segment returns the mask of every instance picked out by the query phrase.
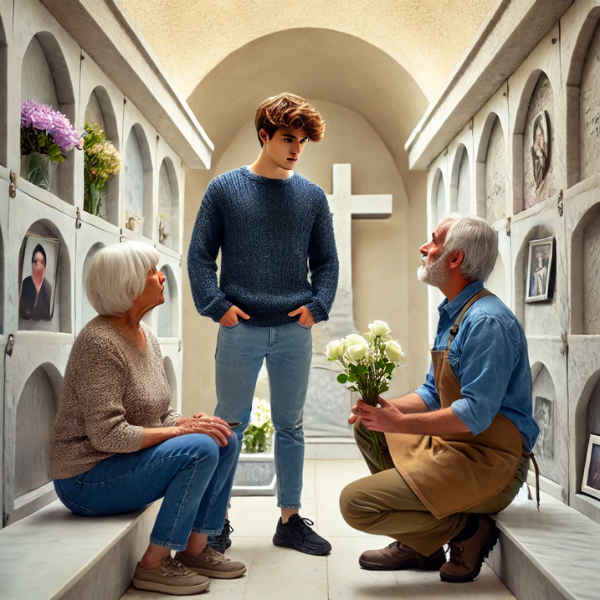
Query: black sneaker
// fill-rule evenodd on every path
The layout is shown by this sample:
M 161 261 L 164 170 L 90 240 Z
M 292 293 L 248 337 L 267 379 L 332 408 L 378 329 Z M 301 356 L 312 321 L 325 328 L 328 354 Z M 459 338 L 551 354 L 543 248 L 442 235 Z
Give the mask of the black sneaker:
M 230 537 L 230 534 L 235 530 L 231 527 L 229 519 L 225 518 L 223 530 L 220 534 L 208 536 L 207 542 L 207 546 L 212 548 L 223 554 L 232 544 Z
M 312 555 L 326 555 L 331 552 L 332 545 L 310 528 L 315 524 L 309 519 L 300 517 L 298 514 L 294 514 L 289 519 L 287 523 L 283 525 L 281 517 L 278 522 L 276 532 L 273 538 L 273 544 L 277 546 L 292 548 L 304 553 Z

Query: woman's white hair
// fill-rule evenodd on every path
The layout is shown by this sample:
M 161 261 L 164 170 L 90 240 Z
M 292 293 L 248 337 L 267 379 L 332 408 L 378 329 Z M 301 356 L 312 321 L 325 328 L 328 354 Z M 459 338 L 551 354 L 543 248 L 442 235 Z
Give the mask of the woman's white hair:
M 133 302 L 144 290 L 147 280 L 148 273 L 154 269 L 158 263 L 160 256 L 157 250 L 150 245 L 140 242 L 127 242 L 114 244 L 99 251 L 93 259 L 89 269 L 87 280 L 87 296 L 91 304 L 98 314 L 109 316 L 121 316 L 132 306 Z
M 442 219 L 440 225 L 450 223 L 443 246 L 446 254 L 461 249 L 465 255 L 460 269 L 463 277 L 469 281 L 479 280 L 486 281 L 493 269 L 496 262 L 498 252 L 497 243 L 497 234 L 491 226 L 483 219 L 474 215 L 451 213 Z

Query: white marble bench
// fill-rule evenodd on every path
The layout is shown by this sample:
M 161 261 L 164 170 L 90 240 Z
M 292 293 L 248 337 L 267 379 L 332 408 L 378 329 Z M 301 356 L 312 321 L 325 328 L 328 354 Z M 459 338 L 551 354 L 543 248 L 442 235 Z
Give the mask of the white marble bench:
M 488 563 L 519 600 L 550 600 L 566 598 L 576 600 L 600 600 L 600 525 L 579 512 L 546 494 L 543 494 L 539 513 L 535 501 L 517 500 L 508 508 L 497 516 L 496 520 L 501 533 L 500 541 L 488 559 Z
M 90 518 L 75 516 L 57 500 L 26 518 L 0 531 L 0 599 L 5 600 L 47 600 L 51 599 L 86 600 L 103 600 L 121 597 L 130 584 L 135 566 L 146 546 L 161 502 L 155 503 L 142 510 L 113 517 Z

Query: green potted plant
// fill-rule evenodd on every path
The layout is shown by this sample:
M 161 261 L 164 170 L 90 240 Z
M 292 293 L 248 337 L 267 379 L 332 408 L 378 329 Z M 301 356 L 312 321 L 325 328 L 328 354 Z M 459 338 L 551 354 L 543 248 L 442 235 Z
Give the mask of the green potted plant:
M 253 401 L 253 408 L 250 422 L 244 433 L 241 453 L 234 481 L 232 495 L 247 496 L 274 495 L 275 491 L 276 479 L 273 453 L 271 449 L 274 430 L 268 401 L 255 397 Z

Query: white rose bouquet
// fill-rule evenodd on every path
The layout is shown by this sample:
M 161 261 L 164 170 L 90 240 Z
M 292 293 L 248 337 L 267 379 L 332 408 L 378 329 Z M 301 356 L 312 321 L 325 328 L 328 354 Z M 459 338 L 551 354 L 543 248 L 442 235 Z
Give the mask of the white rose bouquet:
M 360 393 L 363 401 L 372 406 L 376 406 L 378 396 L 389 389 L 389 383 L 392 378 L 394 369 L 398 366 L 404 364 L 404 355 L 398 342 L 392 339 L 390 335 L 391 331 L 387 323 L 380 321 L 375 321 L 369 325 L 369 332 L 363 336 L 356 334 L 349 335 L 341 340 L 333 340 L 326 346 L 326 355 L 329 361 L 335 361 L 342 372 L 337 378 L 338 382 L 347 386 L 349 390 Z M 373 454 L 383 470 L 378 433 L 369 431 L 372 442 Z
M 269 403 L 265 400 L 254 397 L 250 422 L 243 435 L 243 452 L 250 453 L 265 452 L 269 448 L 274 428 L 271 418 Z

